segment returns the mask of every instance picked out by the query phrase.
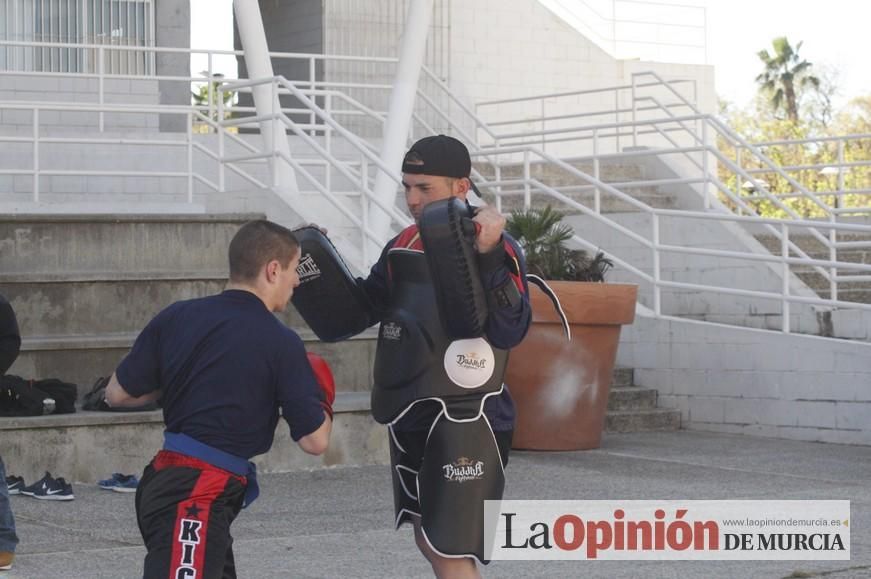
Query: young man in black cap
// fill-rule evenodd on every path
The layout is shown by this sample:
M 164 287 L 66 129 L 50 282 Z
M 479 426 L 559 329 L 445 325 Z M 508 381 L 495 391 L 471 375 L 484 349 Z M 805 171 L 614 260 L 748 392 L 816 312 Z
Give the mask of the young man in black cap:
M 470 189 L 471 160 L 468 149 L 458 140 L 443 134 L 420 139 L 405 155 L 402 168 L 406 202 L 415 222 L 390 241 L 362 285 L 374 307 L 376 319 L 396 305 L 397 297 L 390 291 L 397 272 L 388 265 L 391 252 L 424 252 L 418 226 L 425 206 L 433 202 L 454 197 L 465 202 Z M 494 348 L 507 350 L 519 343 L 527 331 L 531 317 L 524 259 L 520 247 L 504 230 L 505 218 L 491 206 L 477 208 L 473 219 L 478 229 L 475 244 L 480 281 L 485 292 L 509 297 L 489 302 L 484 339 Z M 480 577 L 474 556 L 441 553 L 432 543 L 422 527 L 420 501 L 416 491 L 397 476 L 396 472 L 415 473 L 420 471 L 430 431 L 442 411 L 442 405 L 433 399 L 411 404 L 389 427 L 397 526 L 409 521 L 413 524 L 418 547 L 431 564 L 437 577 Z M 492 429 L 502 463 L 506 465 L 514 426 L 514 406 L 507 388 L 501 385 L 501 374 L 493 378 L 502 389 L 484 398 L 483 411 Z M 409 376 L 409 387 L 417 388 L 418 377 Z M 476 513 L 465 513 L 466 517 L 475 517 Z
M 136 511 L 140 530 L 148 551 L 144 565 L 144 577 L 236 577 L 230 525 L 242 508 L 257 498 L 256 471 L 249 458 L 269 451 L 280 415 L 289 426 L 291 437 L 306 453 L 318 455 L 325 451 L 329 440 L 335 387 L 323 369 L 310 366 L 301 338 L 272 315 L 285 309 L 298 283 L 299 246 L 295 236 L 286 228 L 262 219 L 243 224 L 229 246 L 230 281 L 222 294 L 174 303 L 158 314 L 144 329 L 110 381 L 105 394 L 111 406 L 134 406 L 160 399 L 166 425 L 164 447 L 145 469 L 136 493 Z

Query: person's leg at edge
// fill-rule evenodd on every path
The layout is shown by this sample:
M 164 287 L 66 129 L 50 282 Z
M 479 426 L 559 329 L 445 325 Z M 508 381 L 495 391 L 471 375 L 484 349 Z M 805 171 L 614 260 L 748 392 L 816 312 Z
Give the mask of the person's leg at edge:
M 12 512 L 6 480 L 6 475 L 5 466 L 0 456 L 0 567 L 7 567 L 11 566 L 15 550 L 19 540 L 16 533 L 14 517 Z
M 430 547 L 422 531 L 420 517 L 412 516 L 416 544 L 423 555 L 430 563 L 437 579 L 480 579 L 481 575 L 474 559 L 466 557 L 460 558 L 449 558 L 440 556 Z

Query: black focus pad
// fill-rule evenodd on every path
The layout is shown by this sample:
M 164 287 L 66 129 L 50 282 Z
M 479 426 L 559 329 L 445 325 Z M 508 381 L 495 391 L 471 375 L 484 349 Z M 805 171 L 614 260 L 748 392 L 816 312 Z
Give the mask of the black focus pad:
M 418 225 L 430 273 L 436 292 L 436 299 L 443 326 L 448 336 L 453 340 L 479 337 L 483 334 L 488 312 L 486 296 L 479 276 L 476 251 L 474 246 L 476 231 L 468 207 L 459 199 L 454 197 L 428 204 L 423 211 Z
M 424 453 L 424 459 L 418 477 L 418 485 L 422 527 L 431 545 L 441 554 L 457 556 L 473 556 L 485 563 L 484 518 L 484 500 L 502 500 L 505 481 L 503 467 L 498 448 L 492 429 L 484 416 L 473 422 L 451 422 L 442 415 L 430 433 Z
M 320 340 L 327 342 L 339 341 L 360 333 L 370 325 L 370 304 L 363 291 L 329 239 L 316 227 L 304 227 L 293 232 L 300 244 L 301 256 L 297 270 L 301 283 L 294 291 L 291 301 L 305 321 Z

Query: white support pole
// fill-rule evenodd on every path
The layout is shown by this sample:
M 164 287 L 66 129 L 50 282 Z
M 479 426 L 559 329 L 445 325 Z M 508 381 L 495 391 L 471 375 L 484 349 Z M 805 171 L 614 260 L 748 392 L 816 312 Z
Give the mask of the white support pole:
M 404 31 L 400 42 L 399 59 L 390 99 L 388 113 L 385 124 L 381 158 L 386 167 L 396 167 L 398 174 L 406 147 L 420 73 L 424 60 L 427 37 L 433 9 L 433 0 L 415 0 L 409 3 Z M 373 192 L 374 196 L 388 206 L 394 206 L 397 188 L 395 181 L 381 169 L 377 172 Z M 380 238 L 386 239 L 389 229 L 391 218 L 372 201 L 370 208 L 369 221 L 371 231 Z M 375 248 L 369 255 L 378 255 L 380 248 Z
M 258 0 L 233 0 L 234 11 L 242 45 L 249 79 L 270 79 L 274 76 L 261 15 Z M 283 123 L 274 119 L 261 122 L 260 127 L 265 149 L 269 148 L 275 142 L 275 154 L 291 159 L 290 150 Z M 287 162 L 273 156 L 269 162 L 277 165 L 271 170 L 277 177 L 275 188 L 277 193 L 296 197 L 299 191 L 294 170 Z M 273 92 L 273 87 L 271 83 L 256 86 L 252 88 L 255 107 L 257 116 L 271 115 L 273 111 L 280 111 L 277 94 Z

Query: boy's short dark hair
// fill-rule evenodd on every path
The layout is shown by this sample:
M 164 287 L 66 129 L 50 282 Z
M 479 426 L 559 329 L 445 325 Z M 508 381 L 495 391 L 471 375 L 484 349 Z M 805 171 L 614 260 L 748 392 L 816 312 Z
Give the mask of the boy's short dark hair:
M 277 260 L 286 268 L 290 263 L 299 249 L 299 242 L 290 230 L 278 224 L 265 220 L 255 220 L 246 223 L 239 229 L 231 241 L 228 252 L 230 275 L 230 280 L 238 282 L 251 282 L 256 280 L 263 266 L 273 260 Z

